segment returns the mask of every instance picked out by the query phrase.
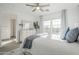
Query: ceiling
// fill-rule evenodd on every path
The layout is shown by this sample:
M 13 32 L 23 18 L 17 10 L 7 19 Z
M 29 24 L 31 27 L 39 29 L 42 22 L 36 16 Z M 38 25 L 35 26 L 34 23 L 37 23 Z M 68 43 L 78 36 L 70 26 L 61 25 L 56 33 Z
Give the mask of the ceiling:
M 48 12 L 43 12 L 35 11 L 37 12 L 32 12 L 32 7 L 26 6 L 25 7 L 25 3 L 0 3 L 0 11 L 3 12 L 10 12 L 17 13 L 15 12 L 21 13 L 34 15 L 37 16 L 35 15 L 46 14 L 55 12 L 60 11 L 63 9 L 68 9 L 77 7 L 79 4 L 77 3 L 49 3 L 50 5 L 49 7 L 45 7 L 44 10 L 45 8 L 51 10 Z M 43 2 L 42 4 L 44 4 Z M 45 2 L 45 4 L 46 4 L 46 3 Z M 48 3 L 47 3 L 47 4 L 48 4 Z

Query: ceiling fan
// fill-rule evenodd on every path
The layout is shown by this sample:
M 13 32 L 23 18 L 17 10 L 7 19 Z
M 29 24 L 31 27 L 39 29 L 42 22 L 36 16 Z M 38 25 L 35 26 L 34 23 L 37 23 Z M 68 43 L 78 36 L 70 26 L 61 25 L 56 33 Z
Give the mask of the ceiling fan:
M 43 10 L 43 7 L 48 7 L 50 5 L 48 4 L 42 5 L 39 3 L 35 3 L 32 5 L 30 4 L 26 4 L 26 6 L 30 6 L 33 7 L 32 12 L 37 11 L 35 10 L 39 10 L 43 12 L 44 11 L 49 11 L 49 9 L 47 9 Z

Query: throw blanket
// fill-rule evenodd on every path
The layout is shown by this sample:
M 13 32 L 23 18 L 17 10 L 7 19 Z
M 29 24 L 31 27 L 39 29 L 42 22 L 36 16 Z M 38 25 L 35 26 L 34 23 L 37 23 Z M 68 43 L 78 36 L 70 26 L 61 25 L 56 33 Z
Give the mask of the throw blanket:
M 40 37 L 36 35 L 32 35 L 30 36 L 25 39 L 25 44 L 24 42 L 23 48 L 26 48 L 31 49 L 33 40 L 37 38 L 38 37 Z

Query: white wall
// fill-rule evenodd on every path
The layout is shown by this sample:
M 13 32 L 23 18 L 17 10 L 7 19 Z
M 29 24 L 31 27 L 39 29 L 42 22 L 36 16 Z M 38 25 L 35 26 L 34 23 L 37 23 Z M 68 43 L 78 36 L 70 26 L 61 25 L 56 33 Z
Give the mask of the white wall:
M 1 36 L 1 39 L 6 39 L 10 38 L 10 17 L 9 19 L 8 15 L 4 14 L 0 14 L 0 24 L 1 34 L 0 32 Z
M 1 36 L 0 34 L 1 38 L 0 37 L 1 41 L 2 39 L 6 39 L 10 38 L 11 34 L 11 19 L 14 19 L 12 17 L 12 12 L 11 14 L 9 13 L 10 14 L 5 13 L 7 14 L 3 13 L 1 14 L 0 15 L 0 30 L 1 28 L 0 32 Z M 32 23 L 34 21 L 34 17 L 30 15 L 26 14 L 18 13 L 19 14 L 16 13 L 15 15 L 13 14 L 15 17 L 16 15 L 16 37 L 17 35 L 16 39 L 18 40 L 19 39 L 18 36 L 18 32 L 20 28 L 19 25 L 21 22 L 22 21 L 26 21 L 27 23 L 27 21 L 31 22 L 31 28 L 33 28 Z M 7 12 L 7 11 L 6 10 L 6 12 Z
M 10 38 L 11 33 L 9 32 L 11 32 L 10 29 L 11 31 L 10 26 L 10 18 L 14 18 L 11 16 L 15 16 L 16 18 L 16 35 L 18 38 L 18 32 L 20 28 L 19 25 L 21 22 L 21 20 L 33 22 L 34 19 L 35 21 L 35 17 L 32 17 L 34 16 L 30 13 L 32 12 L 29 12 L 29 7 L 28 9 L 25 5 L 24 7 L 24 4 L 0 4 L 0 29 L 1 29 L 0 33 L 1 31 L 0 35 L 1 33 L 0 37 L 1 35 L 0 39 L 5 39 Z M 16 38 L 17 40 L 19 39 L 17 38 Z M 5 26 L 6 26 L 5 28 L 4 26 Z M 4 28 L 3 30 L 3 26 Z M 31 10 L 31 9 L 30 8 L 30 10 Z M 32 25 L 32 27 L 33 27 L 33 26 Z M 4 35 L 4 33 L 5 33 L 5 34 Z
M 66 14 L 67 26 L 69 26 L 71 28 L 77 27 L 78 26 L 79 28 L 79 7 L 74 7 L 76 8 L 68 9 Z

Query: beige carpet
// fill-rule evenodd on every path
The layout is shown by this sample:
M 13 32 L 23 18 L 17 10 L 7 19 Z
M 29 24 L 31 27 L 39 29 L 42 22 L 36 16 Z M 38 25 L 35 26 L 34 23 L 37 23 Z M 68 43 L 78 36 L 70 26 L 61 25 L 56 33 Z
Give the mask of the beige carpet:
M 1 47 L 0 48 L 0 52 L 7 52 L 12 50 L 15 49 L 19 48 L 20 44 L 15 42 L 14 40 L 13 42 L 11 42 Z

